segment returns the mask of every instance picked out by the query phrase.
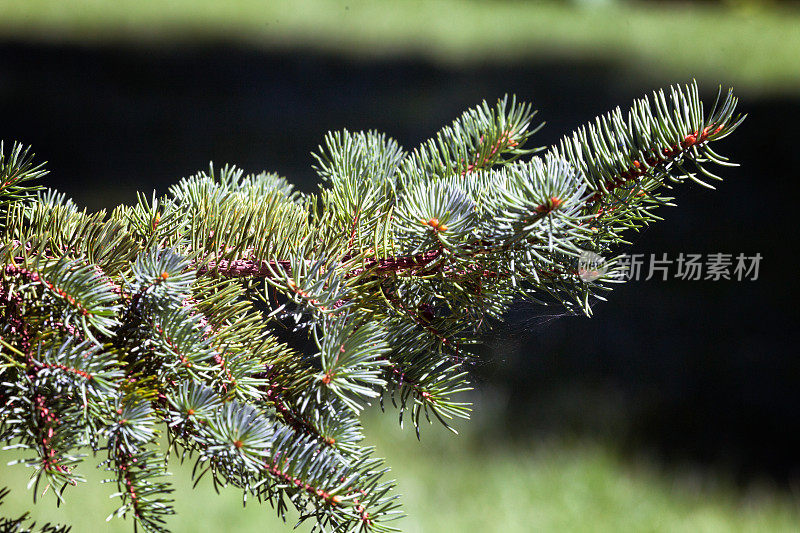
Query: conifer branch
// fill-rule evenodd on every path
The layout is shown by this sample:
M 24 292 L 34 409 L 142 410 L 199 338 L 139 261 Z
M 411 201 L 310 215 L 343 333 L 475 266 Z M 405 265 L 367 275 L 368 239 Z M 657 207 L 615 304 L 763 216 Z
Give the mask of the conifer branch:
M 249 175 L 234 167 L 213 168 L 177 182 L 164 197 L 139 196 L 135 205 L 90 214 L 54 191 L 40 190 L 30 182 L 45 172 L 19 144 L 0 151 L 0 439 L 33 455 L 21 461 L 58 496 L 78 480 L 79 447 L 105 453 L 120 504 L 116 516 L 130 516 L 143 531 L 166 531 L 166 517 L 172 513 L 166 455 L 158 450 L 162 433 L 181 459 L 193 458 L 195 480 L 208 474 L 217 487 L 229 485 L 272 503 L 282 516 L 290 503 L 322 530 L 384 532 L 399 511 L 381 460 L 364 447 L 360 413 L 371 402 L 388 398 L 419 432 L 423 416 L 450 427 L 454 418 L 468 418 L 470 406 L 457 397 L 469 388 L 470 346 L 519 298 L 562 304 L 570 312 L 590 313 L 594 299 L 613 284 L 613 259 L 628 232 L 658 219 L 653 210 L 672 201 L 663 192 L 678 182 L 714 179 L 709 164 L 731 165 L 710 147 L 740 126 L 732 93 L 722 94 L 709 114 L 705 112 L 696 86 L 675 87 L 635 102 L 627 115 L 618 109 L 577 130 L 539 156 L 524 144 L 535 131 L 532 107 L 507 98 L 471 109 L 416 149 L 406 153 L 395 141 L 373 131 L 329 133 L 314 158 L 322 189 L 314 195 L 298 194 L 284 178 L 268 173 Z M 582 276 L 579 259 L 588 253 L 610 258 L 607 275 Z M 274 334 L 279 327 L 314 341 L 308 354 L 291 348 Z

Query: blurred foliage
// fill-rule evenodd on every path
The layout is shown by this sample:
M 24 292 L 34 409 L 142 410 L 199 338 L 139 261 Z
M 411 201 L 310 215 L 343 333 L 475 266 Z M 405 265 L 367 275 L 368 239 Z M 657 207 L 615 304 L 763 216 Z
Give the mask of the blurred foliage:
M 800 89 L 800 72 L 795 63 L 800 44 L 800 8 L 797 3 L 733 0 L 722 2 L 636 2 L 584 0 L 529 2 L 509 0 L 379 0 L 297 0 L 291 3 L 260 0 L 171 0 L 116 0 L 112 3 L 101 0 L 0 0 L 0 38 L 105 44 L 112 43 L 134 43 L 155 46 L 219 41 L 257 47 L 323 51 L 363 58 L 405 56 L 452 64 L 570 59 L 612 60 L 650 74 L 672 79 L 692 79 L 735 86 L 740 93 L 792 93 Z
M 538 441 L 527 446 L 501 444 L 503 430 L 479 420 L 464 424 L 467 434 L 455 438 L 437 426 L 425 430 L 419 444 L 411 430 L 399 430 L 391 416 L 371 416 L 365 421 L 378 455 L 385 455 L 393 465 L 408 516 L 394 524 L 405 532 L 488 532 L 573 531 L 616 532 L 625 531 L 772 532 L 795 531 L 800 520 L 800 507 L 787 495 L 776 493 L 763 486 L 744 490 L 695 470 L 661 471 L 646 459 L 624 459 L 600 445 L 576 441 Z M 206 479 L 192 492 L 187 465 L 176 469 L 176 508 L 179 518 L 172 521 L 175 533 L 198 531 L 236 531 L 242 533 L 285 529 L 269 508 L 252 501 L 242 510 L 240 492 L 224 488 L 220 498 Z M 108 496 L 113 489 L 96 483 L 103 473 L 86 468 L 88 483 L 76 488 L 59 510 L 50 494 L 46 495 L 50 501 L 35 507 L 33 517 L 39 521 L 71 521 L 76 532 L 91 531 L 130 532 L 131 523 L 116 519 L 107 524 L 102 521 L 115 506 Z M 2 511 L 10 515 L 28 507 L 32 493 L 16 488 L 8 497 Z M 2 483 L 22 488 L 28 473 L 22 466 L 0 466 Z M 302 526 L 299 531 L 308 531 L 310 526 Z

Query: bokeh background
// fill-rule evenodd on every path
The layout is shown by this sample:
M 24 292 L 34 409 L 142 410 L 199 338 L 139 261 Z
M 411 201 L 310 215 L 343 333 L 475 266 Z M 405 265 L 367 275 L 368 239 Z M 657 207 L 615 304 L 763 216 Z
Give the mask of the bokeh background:
M 715 192 L 689 185 L 678 190 L 678 207 L 662 210 L 665 221 L 633 236 L 632 253 L 726 253 L 764 256 L 756 281 L 637 281 L 620 287 L 587 318 L 567 316 L 560 309 L 520 305 L 486 339 L 474 369 L 475 420 L 460 424 L 457 438 L 433 425 L 418 443 L 411 429 L 397 427 L 395 412 L 368 414 L 368 438 L 392 467 L 409 516 L 396 523 L 404 531 L 795 531 L 800 529 L 800 365 L 797 346 L 798 246 L 796 238 L 800 128 L 800 4 L 780 1 L 712 1 L 330 0 L 265 1 L 257 0 L 0 0 L 0 138 L 30 144 L 52 172 L 45 180 L 91 210 L 134 202 L 136 190 L 162 193 L 178 179 L 214 164 L 233 163 L 248 171 L 277 170 L 307 192 L 317 188 L 310 155 L 329 129 L 378 129 L 411 149 L 468 107 L 512 93 L 535 104 L 547 125 L 533 141 L 543 147 L 595 116 L 661 86 L 696 79 L 710 104 L 719 85 L 734 86 L 748 120 L 719 148 L 742 166 L 722 171 L 726 179 Z M 177 467 L 175 531 L 283 531 L 270 509 L 252 503 L 242 510 L 241 496 L 231 489 L 218 497 L 206 482 L 192 492 L 186 468 Z M 76 531 L 129 531 L 130 523 L 103 520 L 114 508 L 111 485 L 76 488 L 66 506 L 56 509 L 49 497 L 32 512 L 38 520 L 72 520 Z M 31 503 L 23 467 L 0 466 L 1 483 L 15 489 L 0 511 L 15 515 Z

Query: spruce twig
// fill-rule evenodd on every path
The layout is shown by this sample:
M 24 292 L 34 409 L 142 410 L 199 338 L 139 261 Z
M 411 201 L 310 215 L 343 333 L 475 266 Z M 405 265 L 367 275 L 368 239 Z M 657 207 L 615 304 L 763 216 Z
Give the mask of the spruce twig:
M 194 460 L 196 481 L 207 474 L 217 487 L 230 485 L 270 502 L 282 516 L 290 503 L 321 530 L 389 532 L 400 508 L 382 462 L 364 445 L 359 415 L 367 404 L 386 397 L 410 418 L 419 436 L 422 417 L 445 424 L 469 415 L 470 405 L 457 399 L 468 388 L 469 347 L 518 298 L 556 300 L 572 312 L 590 313 L 592 302 L 617 281 L 611 276 L 583 276 L 578 263 L 584 253 L 613 258 L 628 232 L 658 219 L 653 210 L 672 201 L 662 191 L 688 179 L 707 186 L 709 163 L 730 164 L 709 147 L 735 130 L 743 118 L 734 116 L 736 100 L 728 91 L 707 114 L 694 84 L 672 88 L 635 102 L 627 115 L 618 109 L 577 130 L 543 153 L 524 146 L 536 130 L 532 108 L 511 98 L 473 108 L 410 153 L 380 133 L 345 131 L 328 135 L 315 158 L 322 185 L 318 195 L 299 194 L 285 179 L 266 173 L 248 175 L 233 167 L 213 168 L 176 183 L 163 198 L 140 196 L 136 205 L 90 214 L 59 194 L 31 184 L 45 173 L 19 143 L 0 151 L 0 373 L 0 440 L 28 454 L 20 462 L 32 468 L 34 483 L 50 486 L 58 498 L 78 480 L 84 446 L 104 455 L 121 505 L 114 515 L 129 516 L 145 531 L 165 531 L 172 510 L 162 434 L 183 459 Z M 316 344 L 314 353 L 300 353 L 280 340 L 273 329 L 287 325 Z

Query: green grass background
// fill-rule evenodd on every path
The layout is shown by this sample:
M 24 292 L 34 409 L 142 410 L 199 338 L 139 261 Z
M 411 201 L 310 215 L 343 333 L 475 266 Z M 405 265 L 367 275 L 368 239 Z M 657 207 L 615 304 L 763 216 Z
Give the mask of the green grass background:
M 134 43 L 155 46 L 220 41 L 258 47 L 308 49 L 365 58 L 394 56 L 413 57 L 448 63 L 555 61 L 563 58 L 620 63 L 661 82 L 696 77 L 701 81 L 734 85 L 741 94 L 790 94 L 800 90 L 800 70 L 797 59 L 800 48 L 800 7 L 768 2 L 667 2 L 576 1 L 430 0 L 226 0 L 0 0 L 0 37 L 77 43 Z
M 357 58 L 406 57 L 449 64 L 516 63 L 565 59 L 620 64 L 659 81 L 689 78 L 734 85 L 742 95 L 796 95 L 800 89 L 800 9 L 750 4 L 735 8 L 713 5 L 606 2 L 594 7 L 577 8 L 574 2 L 368 0 L 268 2 L 253 0 L 0 0 L 0 39 L 38 41 L 86 45 L 185 46 L 222 42 L 275 50 L 311 50 Z M 758 483 L 742 488 L 712 472 L 694 468 L 664 467 L 648 459 L 620 455 L 611 446 L 579 439 L 530 437 L 529 443 L 509 442 L 503 429 L 481 420 L 461 425 L 464 433 L 456 438 L 438 427 L 425 431 L 419 444 L 410 429 L 399 430 L 391 413 L 383 417 L 372 414 L 366 420 L 368 439 L 393 469 L 407 516 L 395 524 L 405 532 L 626 532 L 779 532 L 800 530 L 800 499 L 796 492 Z M 232 489 L 217 496 L 207 481 L 192 491 L 188 468 L 175 465 L 176 517 L 169 522 L 174 532 L 215 531 L 287 531 L 269 507 L 252 502 L 242 510 L 240 494 Z M 67 504 L 57 510 L 50 494 L 32 511 L 38 521 L 66 521 L 75 525 L 74 531 L 131 531 L 130 521 L 103 521 L 114 510 L 113 485 L 98 485 L 103 473 L 87 467 L 89 483 L 68 492 Z M 5 515 L 19 514 L 30 507 L 31 493 L 23 489 L 29 473 L 22 466 L 4 466 L 17 454 L 3 452 L 0 483 L 15 489 L 0 510 Z M 478 412 L 491 419 L 478 397 Z
M 623 457 L 599 443 L 565 439 L 532 439 L 527 443 L 508 444 L 501 430 L 481 421 L 461 425 L 465 432 L 457 437 L 437 426 L 424 428 L 421 443 L 410 428 L 399 429 L 393 411 L 383 416 L 373 413 L 367 417 L 367 435 L 394 471 L 388 475 L 397 478 L 406 516 L 394 524 L 405 532 L 727 532 L 795 532 L 800 522 L 797 494 L 775 490 L 766 484 L 754 484 L 743 490 L 717 476 L 691 468 L 662 468 L 646 458 Z M 168 523 L 175 533 L 206 531 L 235 531 L 241 533 L 290 530 L 297 515 L 292 515 L 287 525 L 282 524 L 269 506 L 252 501 L 243 510 L 241 493 L 231 488 L 217 495 L 207 479 L 192 491 L 189 467 L 176 465 L 174 481 L 177 516 Z M 98 485 L 103 473 L 88 466 L 82 470 L 89 482 L 67 492 L 67 503 L 58 510 L 50 493 L 33 510 L 33 517 L 40 521 L 67 521 L 75 526 L 74 532 L 99 531 L 130 532 L 131 522 L 115 518 L 107 524 L 104 520 L 114 509 L 115 502 L 107 497 L 115 490 L 114 484 Z M 15 489 L 2 507 L 4 515 L 15 516 L 28 509 L 33 494 L 23 489 L 30 473 L 22 466 L 4 466 L 0 466 L 1 483 Z M 310 531 L 310 527 L 302 525 L 298 531 Z M 7 460 L 16 455 L 6 451 Z

